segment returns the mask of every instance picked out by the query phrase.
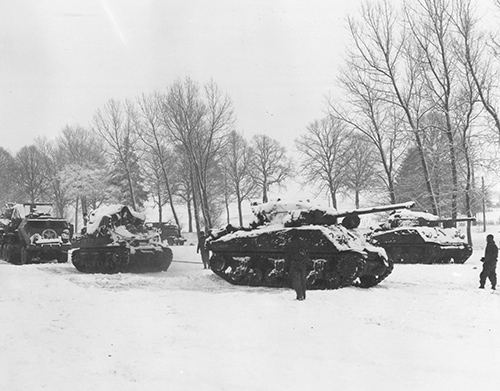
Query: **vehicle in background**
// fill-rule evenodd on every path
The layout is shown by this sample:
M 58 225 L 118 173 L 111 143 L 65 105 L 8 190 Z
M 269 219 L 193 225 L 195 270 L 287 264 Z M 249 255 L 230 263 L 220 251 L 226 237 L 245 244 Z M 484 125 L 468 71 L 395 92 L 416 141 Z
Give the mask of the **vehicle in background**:
M 146 225 L 155 229 L 159 232 L 162 242 L 166 240 L 169 246 L 178 245 L 184 245 L 187 240 L 186 238 L 182 237 L 180 228 L 177 225 L 170 222 L 147 222 Z
M 52 217 L 52 205 L 48 203 L 25 203 L 21 204 L 9 204 L 3 209 L 0 232 L 0 247 L 2 258 L 8 262 L 15 264 L 40 263 L 49 262 L 55 260 L 59 262 L 67 262 L 68 251 L 71 247 L 71 226 L 65 219 Z
M 169 268 L 173 257 L 172 250 L 162 243 L 158 233 L 147 228 L 144 222 L 145 218 L 143 214 L 137 212 L 127 206 L 121 205 L 110 205 L 101 207 L 90 213 L 89 220 L 84 232 L 74 244 L 75 248 L 72 252 L 72 262 L 76 269 L 82 272 L 89 273 L 150 272 L 165 271 Z
M 421 263 L 425 264 L 444 263 L 455 263 L 462 264 L 472 255 L 472 247 L 467 241 L 465 236 L 456 226 L 456 222 L 475 221 L 475 218 L 469 218 L 443 219 L 438 216 L 428 213 L 404 210 L 400 210 L 390 214 L 386 222 L 382 224 L 368 235 L 370 242 L 385 249 L 389 258 L 396 263 Z

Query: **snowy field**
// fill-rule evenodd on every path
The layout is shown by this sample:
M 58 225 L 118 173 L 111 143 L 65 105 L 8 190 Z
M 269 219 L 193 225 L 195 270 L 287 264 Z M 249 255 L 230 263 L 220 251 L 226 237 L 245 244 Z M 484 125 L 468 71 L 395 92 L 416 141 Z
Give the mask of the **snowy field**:
M 167 272 L 151 274 L 87 275 L 79 273 L 71 263 L 17 266 L 0 262 L 0 390 L 369 390 L 450 390 L 497 389 L 500 360 L 500 292 L 478 289 L 479 260 L 483 252 L 484 234 L 475 234 L 477 244 L 473 256 L 465 265 L 397 265 L 392 275 L 379 286 L 369 289 L 349 288 L 333 291 L 310 291 L 305 302 L 294 301 L 295 293 L 287 289 L 244 288 L 229 285 L 201 267 L 193 246 L 174 247 L 174 261 Z

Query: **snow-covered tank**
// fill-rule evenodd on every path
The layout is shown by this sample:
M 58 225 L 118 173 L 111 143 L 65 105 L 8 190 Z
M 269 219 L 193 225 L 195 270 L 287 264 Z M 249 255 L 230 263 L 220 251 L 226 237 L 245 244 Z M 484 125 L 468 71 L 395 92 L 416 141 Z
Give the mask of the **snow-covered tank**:
M 352 285 L 363 287 L 371 287 L 377 285 L 391 273 L 392 265 L 384 250 L 367 242 L 364 236 L 356 230 L 360 222 L 359 215 L 411 207 L 414 203 L 409 203 L 354 210 L 340 213 L 333 209 L 323 209 L 314 207 L 309 203 L 297 203 L 271 202 L 253 208 L 256 219 L 250 228 L 237 229 L 231 226 L 217 232 L 213 232 L 205 244 L 213 253 L 209 263 L 213 272 L 232 284 L 241 285 L 277 287 L 290 287 L 289 271 L 290 265 L 285 253 L 292 248 L 296 251 L 302 248 L 308 254 L 307 269 L 307 289 L 335 289 Z M 339 218 L 343 218 L 342 222 L 338 223 Z
M 158 233 L 147 230 L 144 224 L 145 216 L 124 205 L 111 205 L 98 208 L 90 214 L 86 231 L 76 243 L 71 256 L 73 265 L 81 272 L 90 273 L 146 272 L 166 271 L 170 265 L 173 257 L 171 249 L 162 244 Z
M 383 247 L 386 251 L 389 258 L 396 263 L 423 263 L 427 264 L 452 262 L 462 264 L 472 255 L 472 246 L 468 244 L 464 234 L 454 226 L 456 222 L 465 221 L 474 221 L 474 218 L 442 219 L 434 214 L 404 210 L 397 210 L 390 214 L 389 219 L 369 235 L 371 244 Z

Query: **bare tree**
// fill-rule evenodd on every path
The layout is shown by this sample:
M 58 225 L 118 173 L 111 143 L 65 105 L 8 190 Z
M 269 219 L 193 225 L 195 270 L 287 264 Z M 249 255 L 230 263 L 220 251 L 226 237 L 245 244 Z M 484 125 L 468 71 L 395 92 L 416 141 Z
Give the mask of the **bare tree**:
M 437 213 L 437 206 L 425 154 L 422 138 L 421 119 L 428 109 L 423 103 L 421 66 L 413 61 L 415 57 L 414 51 L 418 49 L 408 38 L 406 30 L 400 26 L 400 21 L 396 12 L 386 0 L 381 3 L 375 4 L 366 2 L 362 7 L 360 19 L 348 18 L 348 25 L 354 48 L 351 54 L 362 66 L 362 71 L 371 77 L 380 91 L 384 92 L 385 100 L 399 108 L 403 113 L 418 150 L 424 175 L 426 188 L 433 212 Z
M 1 147 L 0 148 L 0 183 L 2 184 L 0 187 L 0 202 L 2 205 L 7 202 L 12 200 L 13 197 L 17 190 L 18 183 L 15 177 L 15 173 L 16 163 L 14 158 L 8 151 Z
M 342 108 L 330 101 L 329 106 L 331 115 L 341 120 L 361 134 L 375 147 L 379 169 L 379 176 L 385 186 L 391 203 L 395 203 L 396 199 L 394 187 L 394 180 L 399 163 L 407 148 L 407 138 L 404 131 L 405 124 L 400 114 L 393 104 L 386 101 L 386 95 L 369 76 L 365 74 L 365 66 L 352 56 L 347 60 L 346 69 L 342 73 L 339 80 L 346 93 L 346 107 Z
M 105 165 L 104 148 L 101 142 L 94 133 L 80 126 L 65 126 L 56 140 L 58 150 L 64 164 L 75 164 L 83 166 Z
M 254 158 L 252 162 L 252 173 L 254 181 L 262 192 L 262 198 L 263 202 L 268 202 L 268 194 L 270 186 L 275 185 L 280 185 L 290 176 L 292 169 L 291 162 L 287 156 L 285 148 L 279 144 L 279 142 L 266 135 L 255 135 L 252 140 L 252 146 L 254 153 Z
M 28 201 L 32 203 L 42 201 L 47 192 L 48 187 L 50 183 L 50 179 L 47 175 L 47 162 L 44 156 L 35 145 L 31 145 L 21 148 L 15 157 L 16 167 L 16 176 L 22 196 L 28 197 Z
M 175 148 L 173 158 L 175 179 L 174 181 L 178 186 L 176 193 L 176 197 L 185 203 L 188 216 L 188 232 L 193 232 L 193 186 L 190 174 L 190 164 L 188 159 L 182 148 Z
M 307 126 L 306 134 L 303 135 L 296 140 L 297 148 L 301 154 L 300 172 L 302 173 L 307 183 L 317 183 L 321 191 L 326 191 L 330 198 L 334 208 L 337 208 L 337 194 L 340 188 L 347 186 L 347 179 L 348 165 L 352 157 L 352 152 L 350 138 L 352 133 L 343 122 L 331 116 L 313 122 Z
M 492 120 L 495 128 L 500 137 L 500 124 L 498 96 L 495 93 L 495 80 L 499 77 L 494 70 L 491 57 L 488 51 L 487 40 L 486 35 L 479 30 L 479 19 L 473 14 L 473 6 L 470 0 L 458 0 L 458 4 L 454 19 L 456 27 L 461 38 L 461 43 L 460 45 L 463 49 L 462 55 L 478 94 L 480 100 L 484 108 Z M 496 4 L 500 7 L 500 5 L 497 0 Z
M 78 180 L 84 178 L 89 179 L 92 184 L 97 185 L 90 176 L 82 176 L 80 179 L 77 172 L 83 170 L 87 173 L 94 172 L 97 178 L 101 178 L 100 171 L 106 164 L 104 147 L 102 143 L 94 133 L 80 126 L 66 126 L 56 140 L 58 155 L 63 166 L 58 173 L 59 181 L 69 194 L 73 194 L 78 197 L 75 201 L 75 230 L 78 226 L 78 204 L 81 205 L 82 214 L 86 214 L 90 205 L 94 206 L 101 203 L 106 198 L 105 194 L 98 194 L 94 191 L 95 187 L 89 186 L 84 186 L 80 181 L 80 191 L 74 191 L 71 187 L 71 181 L 67 181 L 65 175 L 67 175 Z M 98 188 L 102 190 L 105 188 L 107 183 L 100 182 Z M 86 189 L 90 192 L 86 193 L 82 190 Z M 66 168 L 72 166 L 74 170 Z
M 376 167 L 376 150 L 372 143 L 363 136 L 364 135 L 353 135 L 348 146 L 351 152 L 351 156 L 347 164 L 346 177 L 346 182 L 345 187 L 354 192 L 355 206 L 359 209 L 360 203 L 360 193 L 373 187 L 376 183 L 377 170 Z
M 162 121 L 174 143 L 181 147 L 187 156 L 190 165 L 189 169 L 193 190 L 193 203 L 195 211 L 195 221 L 198 215 L 198 208 L 200 208 L 203 216 L 205 228 L 212 228 L 212 220 L 209 197 L 209 186 L 211 182 L 210 173 L 216 161 L 216 157 L 223 149 L 227 134 L 233 125 L 233 112 L 231 100 L 220 91 L 214 82 L 208 83 L 201 92 L 199 85 L 190 79 L 186 79 L 182 81 L 177 81 L 170 87 L 167 96 L 163 99 L 162 110 Z M 197 230 L 199 233 L 199 225 L 197 221 Z
M 132 165 L 135 159 L 134 150 L 136 142 L 137 132 L 135 132 L 136 120 L 136 116 L 130 103 L 123 104 L 114 100 L 109 100 L 102 109 L 98 109 L 94 118 L 94 130 L 99 135 L 105 143 L 112 158 L 119 166 L 123 172 L 127 185 L 131 203 L 133 208 L 137 210 L 136 189 L 136 182 L 133 177 Z
M 456 148 L 456 130 L 453 126 L 452 112 L 454 103 L 457 68 L 457 62 L 454 57 L 453 41 L 452 4 L 449 0 L 417 0 L 415 8 L 408 3 L 405 6 L 406 21 L 412 33 L 412 38 L 420 50 L 417 52 L 419 57 L 413 60 L 420 62 L 422 69 L 421 74 L 425 81 L 425 87 L 426 95 L 430 101 L 430 106 L 436 111 L 440 112 L 444 118 L 444 124 L 443 129 L 437 129 L 446 135 L 448 149 L 452 183 L 451 196 L 451 215 L 453 219 L 457 217 L 458 178 Z
M 46 193 L 47 201 L 49 200 L 53 202 L 57 216 L 61 217 L 65 217 L 66 209 L 70 202 L 71 201 L 65 188 L 62 184 L 58 174 L 65 164 L 62 152 L 56 143 L 42 137 L 35 138 L 35 144 L 42 155 L 44 159 L 44 166 L 45 170 L 44 174 L 47 178 L 47 188 Z
M 172 165 L 167 162 L 173 156 L 172 148 L 167 148 L 167 134 L 165 129 L 162 125 L 162 118 L 161 107 L 162 97 L 157 93 L 147 96 L 143 94 L 138 100 L 140 123 L 137 130 L 137 134 L 144 144 L 150 157 L 150 163 L 154 162 L 159 166 L 153 170 L 160 172 L 165 189 L 167 200 L 170 206 L 176 224 L 180 227 L 180 224 L 174 204 L 172 186 Z M 155 189 L 159 190 L 162 186 L 158 183 Z M 157 199 L 160 199 L 159 192 Z
M 244 139 L 242 135 L 235 131 L 233 131 L 229 134 L 227 146 L 227 153 L 222 163 L 227 174 L 228 186 L 231 192 L 235 194 L 238 209 L 239 225 L 243 226 L 242 204 L 243 200 L 248 199 L 256 195 L 257 187 L 253 179 L 252 170 L 252 161 L 254 157 L 254 153 L 248 142 Z

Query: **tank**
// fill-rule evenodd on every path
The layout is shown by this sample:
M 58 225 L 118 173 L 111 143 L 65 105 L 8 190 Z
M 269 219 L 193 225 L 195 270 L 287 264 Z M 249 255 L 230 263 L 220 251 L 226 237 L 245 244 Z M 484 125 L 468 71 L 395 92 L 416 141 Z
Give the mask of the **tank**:
M 389 259 L 396 263 L 422 263 L 426 264 L 445 263 L 455 263 L 462 264 L 472 255 L 472 247 L 467 242 L 465 236 L 459 229 L 455 228 L 456 222 L 476 220 L 472 218 L 442 219 L 435 215 L 427 213 L 402 210 L 393 212 L 386 222 L 382 224 L 369 235 L 371 244 L 383 247 L 386 251 Z
M 88 273 L 104 273 L 108 274 L 123 272 L 150 272 L 165 271 L 169 268 L 173 257 L 171 249 L 161 243 L 159 235 L 156 231 L 152 232 L 145 227 L 145 217 L 127 206 L 121 205 L 112 205 L 99 208 L 89 214 L 89 222 L 82 235 L 75 244 L 71 257 L 73 265 L 81 272 Z
M 356 230 L 360 222 L 359 215 L 411 207 L 412 203 L 392 205 L 341 212 L 331 209 L 322 209 L 314 207 L 308 203 L 295 203 L 273 202 L 254 207 L 255 220 L 250 227 L 237 229 L 229 225 L 225 229 L 212 233 L 206 243 L 206 247 L 213 252 L 210 261 L 210 267 L 215 274 L 232 284 L 241 285 L 273 287 L 290 287 L 289 270 L 290 265 L 284 254 L 289 247 L 305 249 L 310 259 L 307 262 L 307 289 L 335 289 L 353 285 L 367 288 L 377 285 L 391 273 L 393 266 L 384 249 L 368 243 L 363 235 Z
M 48 203 L 26 203 L 7 205 L 2 214 L 0 233 L 0 241 L 2 258 L 8 262 L 15 264 L 44 263 L 52 261 L 67 262 L 68 251 L 71 247 L 71 234 L 70 225 L 66 220 L 52 216 L 52 206 Z

